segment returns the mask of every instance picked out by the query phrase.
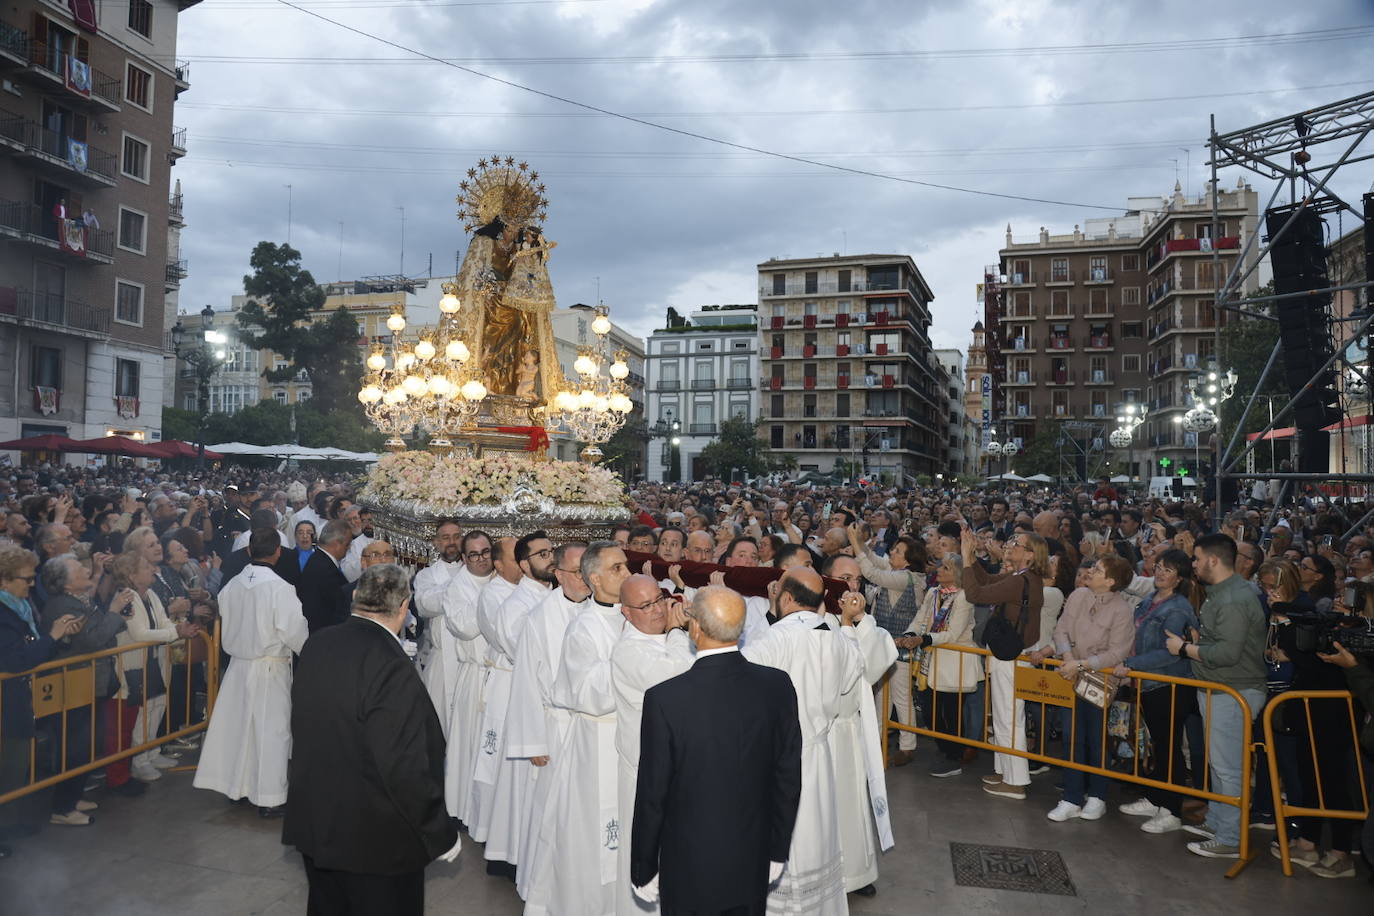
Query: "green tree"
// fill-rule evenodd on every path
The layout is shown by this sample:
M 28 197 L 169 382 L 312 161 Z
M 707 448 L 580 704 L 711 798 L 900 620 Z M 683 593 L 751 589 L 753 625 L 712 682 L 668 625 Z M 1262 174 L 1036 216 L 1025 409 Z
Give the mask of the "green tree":
M 608 441 L 601 446 L 604 456 L 601 463 L 619 474 L 624 481 L 630 481 L 643 474 L 644 441 L 639 431 L 627 424 L 619 429 Z
M 1019 476 L 1026 477 L 1039 474 L 1058 476 L 1061 472 L 1058 443 L 1059 431 L 1054 423 L 1038 424 L 1035 436 L 1026 444 L 1024 449 L 1009 462 L 1010 466 Z
M 291 442 L 290 423 L 290 408 L 272 399 L 268 399 L 242 409 L 233 414 L 213 413 L 208 416 L 206 426 L 206 443 L 237 441 L 257 445 L 276 445 Z
M 767 448 L 766 443 L 757 436 L 757 422 L 741 417 L 731 417 L 721 424 L 717 439 L 705 446 L 698 457 L 705 473 L 723 478 L 733 471 L 737 474 L 753 476 L 765 472 L 770 466 L 764 454 Z
M 179 440 L 194 444 L 198 426 L 198 416 L 196 412 L 173 407 L 165 406 L 162 410 L 161 433 L 163 440 Z
M 266 367 L 262 374 L 271 382 L 285 382 L 302 369 L 310 375 L 313 399 L 322 410 L 343 410 L 362 415 L 355 395 L 362 374 L 358 322 L 344 309 L 334 309 L 326 318 L 316 318 L 326 299 L 325 292 L 300 265 L 300 252 L 289 246 L 262 241 L 254 249 L 249 261 L 254 273 L 244 277 L 244 288 L 249 300 L 237 315 L 244 343 L 256 349 L 270 349 L 281 355 L 287 364 L 284 368 Z
M 1222 331 L 1222 368 L 1236 371 L 1237 383 L 1233 396 L 1221 404 L 1219 432 L 1223 436 L 1222 443 L 1228 444 L 1238 425 L 1246 433 L 1260 432 L 1269 424 L 1271 404 L 1275 415 L 1287 404 L 1288 394 L 1283 369 L 1283 354 L 1279 353 L 1251 409 L 1246 414 L 1245 407 L 1270 356 L 1280 344 L 1278 321 L 1244 316 L 1232 315 Z M 1256 468 L 1270 471 L 1271 448 L 1262 447 L 1255 450 Z M 1246 306 L 1252 311 L 1268 315 L 1273 313 L 1268 302 Z M 1279 426 L 1292 426 L 1292 415 L 1280 421 Z M 1260 295 L 1272 293 L 1272 285 L 1260 289 Z M 1277 453 L 1280 458 L 1288 455 L 1285 447 Z M 1237 445 L 1237 451 L 1245 444 L 1243 438 Z

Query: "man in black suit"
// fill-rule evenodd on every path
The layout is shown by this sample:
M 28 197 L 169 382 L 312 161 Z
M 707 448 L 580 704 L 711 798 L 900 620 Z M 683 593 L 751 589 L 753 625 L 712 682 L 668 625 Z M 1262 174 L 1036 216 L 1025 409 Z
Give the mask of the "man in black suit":
M 788 855 L 801 792 L 801 736 L 796 693 L 786 672 L 748 662 L 738 651 L 737 642 L 745 622 L 745 601 L 726 586 L 710 586 L 695 593 L 688 631 L 699 652 L 691 670 L 650 688 L 645 695 L 641 731 L 641 750 L 631 843 L 631 882 L 637 896 L 649 903 L 660 897 L 663 916 L 678 914 L 745 916 L 765 913 L 769 886 L 779 878 Z
M 379 564 L 366 570 L 358 582 L 351 617 L 308 638 L 294 673 L 291 720 L 292 742 L 283 841 L 301 851 L 309 884 L 308 916 L 419 916 L 423 911 L 423 871 L 436 857 L 452 863 L 460 850 L 456 823 L 448 816 L 444 801 L 444 741 L 441 726 L 420 678 L 398 637 L 409 610 L 410 586 L 405 570 L 393 564 Z
M 317 546 L 301 572 L 295 587 L 312 635 L 323 628 L 343 622 L 349 615 L 349 604 L 344 591 L 349 583 L 340 566 L 353 537 L 348 523 L 336 520 L 326 524 L 320 534 Z
M 247 542 L 242 547 L 231 552 L 222 564 L 222 586 L 226 584 L 250 565 L 251 559 Z M 293 551 L 284 550 L 274 566 L 274 571 L 285 581 L 293 585 L 298 585 L 301 573 Z M 275 511 L 269 508 L 254 509 L 249 521 L 249 532 L 265 529 L 276 530 L 277 518 Z

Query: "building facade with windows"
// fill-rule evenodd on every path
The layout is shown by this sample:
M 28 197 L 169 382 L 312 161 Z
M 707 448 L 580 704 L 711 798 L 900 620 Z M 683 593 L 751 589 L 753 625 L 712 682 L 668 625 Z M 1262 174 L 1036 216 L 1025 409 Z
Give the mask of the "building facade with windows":
M 754 304 L 705 305 L 684 318 L 669 308 L 666 327 L 655 330 L 648 339 L 645 363 L 647 415 L 651 422 L 646 477 L 649 481 L 700 480 L 704 475 L 699 460 L 700 452 L 716 438 L 721 421 L 734 417 L 752 420 L 758 415 L 760 366 L 758 345 L 757 308 Z M 675 422 L 679 445 L 672 445 Z
M 174 100 L 188 87 L 189 68 L 176 61 L 177 16 L 198 0 L 133 0 L 83 5 L 21 0 L 0 13 L 0 217 L 0 362 L 8 376 L 0 379 L 0 438 L 55 432 L 83 439 L 113 432 L 149 439 L 159 439 L 168 347 L 166 331 L 177 310 L 175 294 L 187 266 L 179 253 L 180 197 L 172 191 L 171 168 L 186 153 L 184 133 L 173 127 Z
M 1247 187 L 1220 194 L 1221 234 L 1212 240 L 1211 203 L 1207 195 L 1187 200 L 1177 186 L 1171 198 L 1130 198 L 1123 216 L 1091 220 L 1069 233 L 1054 235 L 1042 228 L 1037 239 L 1017 243 L 1008 229 L 999 264 L 985 271 L 985 354 L 992 383 L 992 419 L 998 438 L 1008 436 L 1023 448 L 1046 421 L 1057 423 L 1075 444 L 1065 450 L 1066 458 L 1084 474 L 1112 459 L 1112 469 L 1144 477 L 1160 457 L 1192 462 L 1198 442 L 1175 421 L 1187 410 L 1185 381 L 1203 368 L 1211 357 L 1218 319 L 1212 303 L 1217 288 L 1256 225 L 1257 196 Z M 1150 418 L 1136 433 L 1134 445 L 1115 454 L 1106 443 L 1121 404 L 1147 404 Z M 1213 275 L 1213 251 L 1220 255 L 1220 279 Z M 1254 289 L 1259 273 L 1249 277 L 1243 288 Z
M 630 372 L 626 380 L 633 407 L 622 428 L 623 435 L 633 441 L 634 447 L 624 469 L 629 481 L 645 476 L 647 464 L 647 435 L 645 392 L 646 374 L 646 355 L 644 341 L 616 323 L 612 313 L 612 325 L 607 337 L 607 357 L 612 360 L 618 352 L 624 352 Z M 578 378 L 573 366 L 581 346 L 593 346 L 595 335 L 589 328 L 596 310 L 584 304 L 576 304 L 566 309 L 556 309 L 550 316 L 555 345 L 563 375 L 570 380 Z M 583 446 L 566 435 L 555 435 L 550 449 L 552 456 L 560 460 L 576 460 Z
M 912 258 L 893 253 L 806 259 L 774 259 L 758 264 L 762 430 L 775 457 L 795 460 L 799 470 L 844 471 L 857 466 L 863 474 L 894 483 L 908 484 L 918 476 L 943 473 L 948 451 L 949 378 L 932 350 L 929 335 L 931 291 Z
M 944 370 L 947 381 L 948 401 L 948 426 L 946 459 L 945 466 L 936 472 L 947 478 L 960 475 L 977 473 L 978 430 L 966 412 L 966 375 L 964 354 L 959 349 L 939 349 L 934 352 Z

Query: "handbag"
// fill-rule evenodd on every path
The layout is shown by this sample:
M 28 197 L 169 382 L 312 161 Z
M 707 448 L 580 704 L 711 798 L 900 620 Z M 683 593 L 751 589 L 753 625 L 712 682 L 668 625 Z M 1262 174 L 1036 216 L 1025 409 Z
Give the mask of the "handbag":
M 1080 668 L 1074 682 L 1074 691 L 1079 698 L 1105 711 L 1109 710 L 1115 699 L 1121 681 L 1113 676 L 1094 669 Z
M 134 671 L 125 671 L 128 697 L 124 700 L 127 706 L 143 706 L 147 700 L 165 695 L 166 689 L 157 652 L 157 647 L 149 647 L 144 650 L 145 656 L 142 672 Z M 145 603 L 144 610 L 150 628 L 156 627 L 156 621 Z M 144 693 L 145 682 L 147 687 L 146 697 Z
M 999 606 L 993 616 L 989 618 L 983 630 L 980 644 L 989 650 L 995 658 L 1004 661 L 1014 660 L 1025 650 L 1024 631 L 1029 601 L 1029 579 L 1023 575 L 1023 588 L 1018 622 L 1014 625 L 1006 618 L 1003 606 Z

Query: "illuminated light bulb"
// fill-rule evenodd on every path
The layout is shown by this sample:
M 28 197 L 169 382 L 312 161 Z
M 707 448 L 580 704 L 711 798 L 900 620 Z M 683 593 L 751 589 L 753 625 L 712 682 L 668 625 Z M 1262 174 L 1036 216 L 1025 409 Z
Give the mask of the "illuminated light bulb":
M 1216 384 L 1212 384 L 1207 387 L 1208 393 L 1214 394 L 1219 390 Z
M 605 396 L 595 396 L 593 408 L 598 413 L 606 413 L 609 409 L 609 399 Z
M 595 406 L 596 400 L 596 396 L 594 392 L 588 389 L 583 389 L 577 396 L 577 406 L 581 409 L 591 409 Z
M 461 363 L 465 362 L 470 358 L 471 354 L 465 343 L 461 340 L 450 341 L 446 346 L 445 354 L 448 359 L 457 361 Z
M 451 293 L 443 295 L 439 303 L 440 310 L 446 314 L 452 314 L 458 312 L 461 306 L 461 302 L 457 296 Z
M 415 346 L 415 356 L 421 360 L 427 360 L 433 357 L 436 353 L 436 349 L 431 341 L 422 338 Z
M 609 370 L 610 376 L 618 381 L 623 380 L 628 376 L 630 371 L 628 365 L 621 360 L 617 360 L 611 366 Z
M 594 374 L 597 370 L 597 364 L 591 357 L 585 354 L 581 354 L 576 359 L 573 367 L 575 371 L 582 375 L 589 375 Z
M 399 332 L 405 329 L 406 325 L 406 320 L 403 314 L 398 312 L 390 315 L 386 321 L 386 325 L 388 329 L 394 332 Z
M 226 351 L 222 349 L 215 351 L 215 357 L 220 360 L 224 360 L 227 355 Z
M 1184 421 L 1184 417 L 1181 415 L 1175 415 L 1173 418 L 1173 422 L 1177 424 L 1182 424 Z
M 486 387 L 479 380 L 473 379 L 465 383 L 461 388 L 461 393 L 464 398 L 469 401 L 479 401 L 486 397 L 487 391 Z
M 555 405 L 558 410 L 563 411 L 570 411 L 576 409 L 578 400 L 576 395 L 569 391 L 565 390 L 560 390 L 555 397 Z
M 429 379 L 427 387 L 430 393 L 437 396 L 446 396 L 452 390 L 452 386 L 447 378 L 441 375 L 436 375 Z
M 367 404 L 375 403 L 383 397 L 381 389 L 375 385 L 367 385 L 359 391 L 359 399 L 362 403 Z
M 626 395 L 617 393 L 609 398 L 609 407 L 611 411 L 618 413 L 627 413 L 631 411 L 633 407 L 633 403 Z
M 611 329 L 612 325 L 607 316 L 603 314 L 599 314 L 591 323 L 591 330 L 599 336 L 605 336 Z
M 413 353 L 403 351 L 396 356 L 396 368 L 400 370 L 406 370 L 415 364 L 415 357 Z
M 385 356 L 380 353 L 372 353 L 367 359 L 366 364 L 368 368 L 374 371 L 380 371 L 385 368 L 386 362 Z
M 1218 376 L 1216 372 L 1214 371 L 1208 373 L 1208 380 L 1213 382 L 1217 380 Z
M 402 384 L 403 390 L 409 395 L 413 397 L 417 397 L 425 393 L 427 387 L 424 379 L 417 375 L 412 375 L 406 377 Z
M 392 405 L 398 405 L 406 400 L 406 394 L 400 386 L 387 390 L 384 396 L 385 403 Z

